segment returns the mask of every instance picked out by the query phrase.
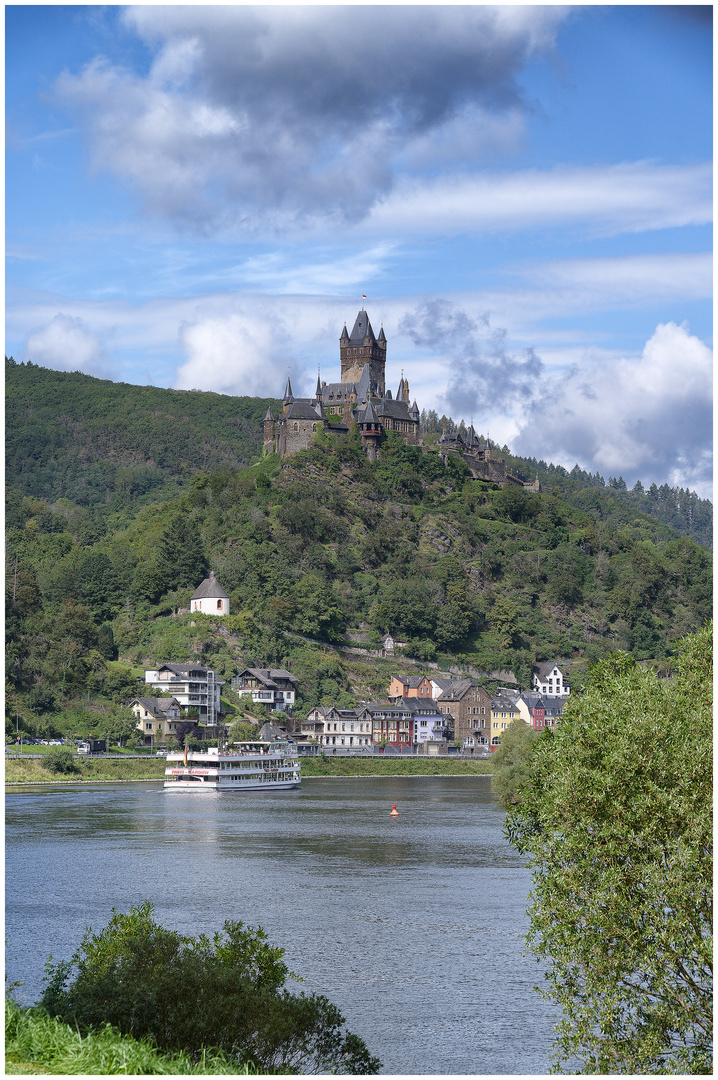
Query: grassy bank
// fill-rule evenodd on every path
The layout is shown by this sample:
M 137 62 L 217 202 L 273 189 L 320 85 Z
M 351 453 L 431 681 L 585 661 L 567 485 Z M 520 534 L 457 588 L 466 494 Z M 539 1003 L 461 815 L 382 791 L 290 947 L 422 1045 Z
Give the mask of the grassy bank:
M 77 758 L 77 772 L 66 774 L 55 774 L 44 768 L 40 760 L 28 760 L 10 759 L 5 761 L 5 783 L 50 783 L 147 780 L 160 780 L 164 778 L 166 763 L 164 759 L 152 758 L 144 759 L 96 759 L 88 760 Z
M 483 775 L 492 773 L 492 760 L 467 760 L 420 758 L 395 758 L 319 757 L 302 759 L 302 777 L 410 775 Z M 40 761 L 10 759 L 5 762 L 5 784 L 159 780 L 164 779 L 166 764 L 165 759 L 78 759 L 76 774 L 54 774 L 43 768 Z
M 302 777 L 340 776 L 427 775 L 484 775 L 493 773 L 492 762 L 488 760 L 458 760 L 447 758 L 436 759 L 428 758 L 354 758 L 317 757 L 302 759 Z
M 5 1074 L 109 1075 L 113 1074 L 136 1075 L 162 1074 L 197 1075 L 215 1074 L 247 1075 L 249 1069 L 230 1062 L 219 1052 L 207 1051 L 203 1061 L 196 1063 L 185 1053 L 163 1054 L 147 1043 L 121 1035 L 108 1025 L 103 1030 L 83 1036 L 68 1025 L 50 1017 L 40 1009 L 24 1009 L 12 1001 L 5 1001 Z

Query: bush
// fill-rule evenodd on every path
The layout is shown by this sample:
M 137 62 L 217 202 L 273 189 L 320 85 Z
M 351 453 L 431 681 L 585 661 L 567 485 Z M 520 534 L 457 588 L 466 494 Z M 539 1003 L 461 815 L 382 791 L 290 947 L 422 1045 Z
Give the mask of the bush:
M 42 767 L 55 774 L 71 774 L 80 772 L 75 758 L 71 750 L 65 747 L 53 747 L 49 749 L 42 762 Z
M 172 1051 L 184 1050 L 195 1057 L 208 1047 L 219 1049 L 241 1065 L 251 1062 L 263 1073 L 377 1073 L 381 1063 L 370 1055 L 362 1039 L 343 1030 L 344 1017 L 326 998 L 315 995 L 293 995 L 283 987 L 291 974 L 282 959 L 285 950 L 271 946 L 261 928 L 254 930 L 238 922 L 225 922 L 223 933 L 193 939 L 166 929 L 152 920 L 153 905 L 146 903 L 123 914 L 114 911 L 108 926 L 96 936 L 89 930 L 71 961 L 47 966 L 47 986 L 40 1003 L 48 1012 L 86 1032 L 107 1023 L 136 1038 L 150 1037 L 161 1048 Z

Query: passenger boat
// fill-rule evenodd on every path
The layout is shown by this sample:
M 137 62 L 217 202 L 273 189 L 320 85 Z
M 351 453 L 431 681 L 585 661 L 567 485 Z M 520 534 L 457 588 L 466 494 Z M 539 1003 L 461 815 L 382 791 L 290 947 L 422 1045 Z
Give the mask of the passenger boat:
M 296 747 L 285 741 L 247 741 L 239 743 L 230 752 L 211 747 L 205 752 L 185 751 L 167 754 L 164 789 L 168 791 L 245 791 L 289 789 L 299 787 L 301 780 L 301 768 Z

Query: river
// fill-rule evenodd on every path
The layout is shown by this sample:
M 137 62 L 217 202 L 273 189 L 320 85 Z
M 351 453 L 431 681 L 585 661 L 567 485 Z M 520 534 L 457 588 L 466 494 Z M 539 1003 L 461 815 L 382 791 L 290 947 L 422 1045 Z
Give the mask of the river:
M 361 1036 L 389 1074 L 546 1074 L 555 1015 L 533 987 L 542 980 L 536 959 L 523 954 L 530 873 L 502 835 L 504 811 L 490 791 L 490 777 L 309 778 L 298 791 L 231 794 L 167 794 L 155 783 L 9 789 L 6 798 L 6 942 L 8 979 L 23 981 L 17 999 L 29 1004 L 41 994 L 44 961 L 70 958 L 87 926 L 99 931 L 115 908 L 121 911 L 149 899 L 160 923 L 188 934 L 218 931 L 226 918 L 264 927 L 272 943 L 284 946 L 289 967 L 303 978 L 303 990 L 324 994 L 345 1013 L 348 1029 Z M 400 817 L 388 816 L 394 802 Z

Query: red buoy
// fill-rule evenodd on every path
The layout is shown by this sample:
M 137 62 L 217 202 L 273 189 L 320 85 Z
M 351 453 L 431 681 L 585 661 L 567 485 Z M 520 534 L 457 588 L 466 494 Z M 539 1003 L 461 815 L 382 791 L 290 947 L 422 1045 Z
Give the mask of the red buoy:
M 399 816 L 398 812 L 396 808 L 396 804 L 393 804 L 392 811 L 390 812 L 390 816 L 395 817 Z

